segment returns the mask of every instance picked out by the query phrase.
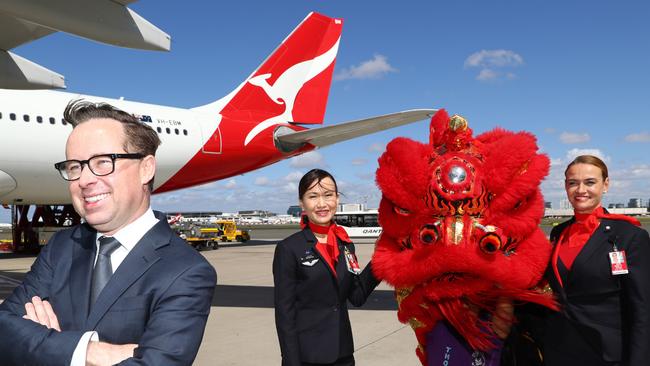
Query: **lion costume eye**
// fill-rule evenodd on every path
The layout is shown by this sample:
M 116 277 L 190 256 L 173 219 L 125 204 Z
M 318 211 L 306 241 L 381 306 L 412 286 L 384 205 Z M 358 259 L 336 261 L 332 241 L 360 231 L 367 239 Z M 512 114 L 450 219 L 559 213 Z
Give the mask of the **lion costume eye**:
M 412 213 L 410 211 L 397 206 L 394 206 L 394 212 L 398 214 L 399 215 L 404 216 L 408 216 Z
M 439 225 L 434 225 L 429 224 L 424 226 L 420 229 L 420 239 L 423 243 L 428 244 L 435 243 L 440 237 L 440 232 Z
M 488 254 L 493 254 L 501 248 L 502 243 L 500 237 L 495 233 L 490 232 L 483 236 L 479 241 L 479 246 L 482 251 Z

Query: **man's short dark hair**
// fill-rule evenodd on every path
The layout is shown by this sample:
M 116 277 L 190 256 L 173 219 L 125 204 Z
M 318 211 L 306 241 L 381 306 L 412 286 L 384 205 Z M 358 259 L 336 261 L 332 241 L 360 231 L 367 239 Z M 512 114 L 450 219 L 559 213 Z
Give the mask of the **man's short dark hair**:
M 123 148 L 127 153 L 137 153 L 155 156 L 157 149 L 161 143 L 159 136 L 149 125 L 143 123 L 133 115 L 119 109 L 107 103 L 94 103 L 79 99 L 70 101 L 66 107 L 63 114 L 65 121 L 71 124 L 74 128 L 80 124 L 92 119 L 98 119 L 103 118 L 116 120 L 122 124 L 126 138 Z M 153 192 L 153 178 L 148 182 L 149 190 Z

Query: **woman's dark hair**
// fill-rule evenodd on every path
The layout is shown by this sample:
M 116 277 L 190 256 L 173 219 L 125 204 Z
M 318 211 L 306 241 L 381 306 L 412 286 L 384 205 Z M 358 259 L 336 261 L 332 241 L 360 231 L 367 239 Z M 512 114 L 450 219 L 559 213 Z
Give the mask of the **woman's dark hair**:
M 598 167 L 601 171 L 603 180 L 608 179 L 608 170 L 606 164 L 599 158 L 595 156 L 591 155 L 580 155 L 574 159 L 571 163 L 569 163 L 565 171 L 565 177 L 570 167 L 576 164 L 587 164 L 592 165 Z
M 321 169 L 312 169 L 304 175 L 301 179 L 299 183 L 298 191 L 299 195 L 298 199 L 302 199 L 303 195 L 312 187 L 320 183 L 324 178 L 330 178 L 333 182 L 335 187 L 335 191 L 338 195 L 338 189 L 336 181 L 332 175 L 328 172 Z

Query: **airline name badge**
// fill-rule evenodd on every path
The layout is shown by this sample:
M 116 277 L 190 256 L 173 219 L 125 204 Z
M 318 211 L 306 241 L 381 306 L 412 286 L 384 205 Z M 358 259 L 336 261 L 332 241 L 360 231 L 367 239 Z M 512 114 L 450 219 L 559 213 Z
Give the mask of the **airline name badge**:
M 356 255 L 349 250 L 346 245 L 344 251 L 347 268 L 348 271 L 356 275 L 360 274 L 361 272 Z
M 614 251 L 609 252 L 609 256 L 611 265 L 611 271 L 612 275 L 618 275 L 625 274 L 629 273 L 627 264 L 626 259 L 625 251 L 614 250 Z

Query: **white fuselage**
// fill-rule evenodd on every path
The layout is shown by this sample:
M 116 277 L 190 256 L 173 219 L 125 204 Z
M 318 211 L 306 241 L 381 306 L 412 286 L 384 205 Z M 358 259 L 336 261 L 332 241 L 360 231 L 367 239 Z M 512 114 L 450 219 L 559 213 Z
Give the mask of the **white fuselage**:
M 81 98 L 93 102 L 106 102 L 118 108 L 140 116 L 141 120 L 159 132 L 162 143 L 157 155 L 156 187 L 160 186 L 183 167 L 201 148 L 207 140 L 218 126 L 220 119 L 216 116 L 203 118 L 200 113 L 191 110 L 69 93 L 50 91 L 21 91 L 0 89 L 0 132 L 2 136 L 0 143 L 0 203 L 7 204 L 62 204 L 70 202 L 67 184 L 54 168 L 53 164 L 66 159 L 65 152 L 65 144 L 72 127 L 62 120 L 63 110 L 69 101 Z M 210 130 L 203 134 L 202 127 Z

